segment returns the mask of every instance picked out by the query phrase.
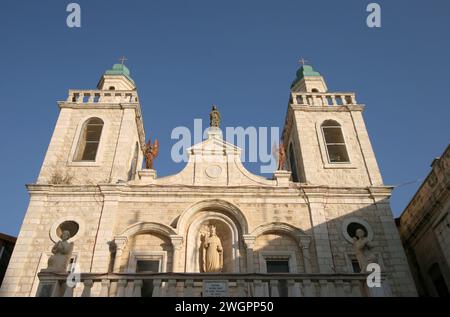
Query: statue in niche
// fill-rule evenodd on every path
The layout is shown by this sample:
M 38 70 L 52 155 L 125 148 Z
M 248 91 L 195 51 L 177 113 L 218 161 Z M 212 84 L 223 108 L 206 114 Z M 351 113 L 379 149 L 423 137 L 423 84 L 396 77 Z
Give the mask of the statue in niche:
M 203 272 L 210 273 L 214 273 L 221 272 L 223 267 L 223 249 L 220 238 L 216 235 L 216 227 L 213 225 L 209 225 L 209 235 L 204 238 L 203 247 Z
M 367 265 L 370 263 L 376 263 L 376 257 L 370 250 L 373 248 L 364 231 L 360 228 L 358 228 L 355 233 L 355 237 L 353 237 L 353 248 L 362 273 L 367 271 Z
M 42 271 L 46 272 L 65 273 L 67 272 L 67 266 L 72 252 L 73 246 L 73 242 L 68 242 L 68 240 L 71 236 L 70 231 L 64 230 L 61 235 L 61 240 L 56 243 L 53 247 L 51 251 L 53 254 L 48 260 L 47 268 L 42 270 Z
M 155 141 L 152 145 L 150 137 L 148 141 L 144 147 L 145 163 L 146 169 L 153 169 L 153 165 L 154 161 L 158 154 L 159 148 L 159 144 L 157 139 L 155 139 Z
M 221 116 L 216 106 L 214 104 L 210 113 L 210 127 L 220 127 Z

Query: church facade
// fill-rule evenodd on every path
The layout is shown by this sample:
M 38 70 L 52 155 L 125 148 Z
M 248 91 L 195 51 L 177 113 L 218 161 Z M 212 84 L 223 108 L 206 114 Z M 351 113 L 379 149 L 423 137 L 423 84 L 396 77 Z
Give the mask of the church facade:
M 389 204 L 392 188 L 383 184 L 362 115 L 364 107 L 351 92 L 329 92 L 323 77 L 309 65 L 301 66 L 291 87 L 283 134 L 286 165 L 273 173 L 273 178 L 264 178 L 247 171 L 241 161 L 241 149 L 224 140 L 216 117 L 204 141 L 189 148 L 189 161 L 179 174 L 158 178 L 156 170 L 142 167 L 147 149 L 139 100 L 135 84 L 124 64 L 117 64 L 103 74 L 96 90 L 70 90 L 67 100 L 59 102 L 60 114 L 37 181 L 27 186 L 31 200 L 0 292 L 0 296 L 215 296 L 289 296 L 416 296 L 416 291 Z M 369 263 L 379 267 L 380 286 L 368 286 Z

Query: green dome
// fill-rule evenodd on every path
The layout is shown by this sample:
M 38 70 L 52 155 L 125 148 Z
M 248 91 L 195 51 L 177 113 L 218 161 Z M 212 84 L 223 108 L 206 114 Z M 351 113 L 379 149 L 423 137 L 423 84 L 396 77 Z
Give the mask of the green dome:
M 134 84 L 134 80 L 130 77 L 130 71 L 125 65 L 121 64 L 114 64 L 113 67 L 105 72 L 105 75 L 122 75 L 126 77 Z
M 296 73 L 296 78 L 293 82 L 291 86 L 292 87 L 298 82 L 305 77 L 321 76 L 321 74 L 313 69 L 313 67 L 309 65 L 302 65 L 298 70 Z

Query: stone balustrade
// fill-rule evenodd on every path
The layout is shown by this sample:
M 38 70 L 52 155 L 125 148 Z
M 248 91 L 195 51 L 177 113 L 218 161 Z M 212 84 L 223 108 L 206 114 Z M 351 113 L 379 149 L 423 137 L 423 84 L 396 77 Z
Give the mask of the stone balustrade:
M 354 93 L 330 93 L 308 92 L 295 92 L 291 94 L 290 102 L 292 105 L 307 106 L 332 106 L 353 105 L 357 105 L 356 99 Z
M 110 90 L 70 90 L 66 102 L 77 103 L 121 103 L 119 102 L 128 103 L 134 103 L 138 102 L 138 96 L 136 91 L 132 91 Z
M 366 284 L 366 274 L 306 274 L 274 273 L 268 274 L 224 273 L 220 274 L 206 273 L 107 273 L 103 274 L 87 273 L 82 273 L 76 276 L 77 282 L 76 287 L 70 287 L 66 284 L 68 274 L 59 274 L 43 272 L 38 274 L 40 282 L 36 296 L 43 297 L 71 297 L 75 296 L 88 297 L 94 296 L 107 297 L 142 297 L 144 292 L 148 295 L 149 288 L 152 297 L 168 296 L 173 297 L 201 297 L 203 293 L 203 284 L 206 280 L 217 282 L 223 281 L 228 290 L 224 297 L 278 297 L 282 296 L 297 297 L 310 297 L 314 296 L 325 297 L 354 297 L 385 296 L 389 295 L 386 288 L 368 288 Z

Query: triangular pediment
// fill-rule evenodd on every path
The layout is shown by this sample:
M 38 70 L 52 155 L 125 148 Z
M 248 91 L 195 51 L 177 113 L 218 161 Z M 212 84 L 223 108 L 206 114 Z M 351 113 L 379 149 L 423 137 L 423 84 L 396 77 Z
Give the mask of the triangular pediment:
M 179 173 L 174 175 L 155 179 L 151 184 L 162 185 L 182 185 L 205 186 L 276 186 L 276 181 L 272 180 L 250 173 L 243 165 L 241 159 L 241 149 L 233 144 L 224 141 L 220 130 L 207 131 L 207 139 L 199 143 L 194 145 L 188 149 L 188 162 L 184 169 Z

